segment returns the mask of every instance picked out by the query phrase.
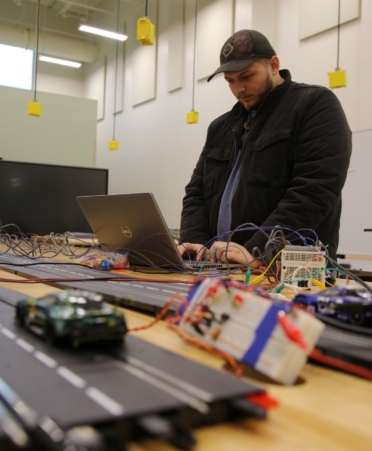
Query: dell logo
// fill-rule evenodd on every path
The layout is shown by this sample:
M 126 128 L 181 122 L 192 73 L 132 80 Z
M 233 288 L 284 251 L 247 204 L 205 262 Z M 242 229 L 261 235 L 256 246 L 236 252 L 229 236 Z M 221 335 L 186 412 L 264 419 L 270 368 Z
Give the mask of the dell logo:
M 132 237 L 132 233 L 130 229 L 128 228 L 130 227 L 125 226 L 121 226 L 121 230 L 123 234 L 125 237 L 130 238 Z

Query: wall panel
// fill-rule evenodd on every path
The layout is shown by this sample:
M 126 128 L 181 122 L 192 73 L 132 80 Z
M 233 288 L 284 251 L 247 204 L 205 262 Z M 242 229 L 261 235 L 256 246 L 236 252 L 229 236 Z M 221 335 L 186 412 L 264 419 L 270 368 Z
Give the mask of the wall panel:
M 143 46 L 137 41 L 133 42 L 134 50 L 132 54 L 132 106 L 138 105 L 153 99 L 156 97 L 156 71 L 157 49 L 157 32 L 157 20 L 158 4 L 157 0 L 150 0 L 148 6 L 148 16 L 155 25 L 155 40 L 154 45 Z M 144 17 L 144 7 L 137 11 L 138 13 L 136 20 L 141 17 Z
M 196 80 L 202 80 L 212 74 L 218 67 L 218 60 L 221 48 L 228 37 L 231 36 L 233 27 L 233 4 L 232 0 L 200 0 L 198 3 L 197 28 L 196 65 Z
M 184 0 L 172 0 L 169 5 L 168 46 L 168 59 L 167 86 L 168 92 L 181 88 L 183 84 L 184 54 Z
M 97 101 L 93 100 L 41 92 L 37 92 L 37 101 L 43 104 L 43 108 L 41 117 L 30 116 L 26 114 L 27 103 L 33 99 L 33 91 L 0 86 L 0 120 L 1 140 L 0 157 L 4 159 L 29 162 L 95 167 L 95 152 Z
M 337 26 L 338 22 L 338 10 L 339 0 L 300 0 L 299 31 L 299 38 L 304 39 L 322 32 Z M 340 5 L 340 23 L 342 24 L 358 18 L 360 15 L 360 0 L 341 0 Z

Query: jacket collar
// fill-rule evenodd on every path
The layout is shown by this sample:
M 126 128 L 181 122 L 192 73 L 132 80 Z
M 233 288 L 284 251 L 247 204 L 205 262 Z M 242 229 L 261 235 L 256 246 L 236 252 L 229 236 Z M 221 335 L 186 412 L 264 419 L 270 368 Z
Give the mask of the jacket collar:
M 260 114 L 270 108 L 274 106 L 277 101 L 288 89 L 290 85 L 291 81 L 291 75 L 288 70 L 284 69 L 279 71 L 281 76 L 285 81 L 279 85 L 272 90 L 268 95 L 261 106 L 258 108 L 257 112 Z M 240 122 L 246 120 L 248 112 L 241 103 L 242 102 L 237 102 L 229 113 L 226 119 L 226 123 L 232 128 L 241 128 Z

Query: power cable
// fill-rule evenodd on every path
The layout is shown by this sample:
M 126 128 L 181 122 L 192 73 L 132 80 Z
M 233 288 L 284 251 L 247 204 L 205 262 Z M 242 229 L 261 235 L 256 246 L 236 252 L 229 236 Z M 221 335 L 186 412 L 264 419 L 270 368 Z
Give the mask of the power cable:
M 340 17 L 341 7 L 341 0 L 339 0 L 338 3 L 338 14 L 337 39 L 337 58 L 336 71 L 340 70 L 339 65 L 340 44 L 340 21 L 341 15 Z
M 193 73 L 192 92 L 192 111 L 194 111 L 195 91 L 195 78 L 196 58 L 196 49 L 197 29 L 197 18 L 198 4 L 198 0 L 195 0 L 195 13 L 194 32 L 194 42 L 193 61 Z
M 36 21 L 36 48 L 34 56 L 34 102 L 37 102 L 37 98 L 36 94 L 37 90 L 37 73 L 38 59 L 39 39 L 39 32 L 40 12 L 40 0 L 38 0 L 37 6 Z
M 116 40 L 116 51 L 115 72 L 114 93 L 114 107 L 113 134 L 113 140 L 115 140 L 116 115 L 116 109 L 117 89 L 117 82 L 118 62 L 118 56 L 119 42 L 120 41 Z M 119 33 L 119 28 L 120 8 L 120 1 L 122 0 L 117 0 L 117 22 L 116 31 L 118 35 Z

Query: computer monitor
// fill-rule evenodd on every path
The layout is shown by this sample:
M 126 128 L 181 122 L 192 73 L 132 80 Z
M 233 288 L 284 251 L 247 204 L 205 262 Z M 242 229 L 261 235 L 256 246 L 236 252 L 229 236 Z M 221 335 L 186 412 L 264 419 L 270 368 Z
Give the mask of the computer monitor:
M 1 225 L 4 226 L 11 223 L 17 225 L 22 233 L 29 234 L 46 235 L 51 233 L 78 232 L 91 233 L 91 229 L 76 200 L 76 196 L 108 194 L 108 169 L 56 165 L 0 160 L 0 217 Z M 13 228 L 11 233 L 16 232 Z

